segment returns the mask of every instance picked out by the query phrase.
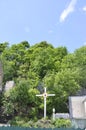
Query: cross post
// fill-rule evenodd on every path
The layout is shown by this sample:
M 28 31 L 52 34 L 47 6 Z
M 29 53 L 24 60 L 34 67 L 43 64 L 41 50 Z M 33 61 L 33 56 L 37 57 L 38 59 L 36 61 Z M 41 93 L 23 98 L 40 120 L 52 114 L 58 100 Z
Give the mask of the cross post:
M 39 94 L 35 96 L 40 96 L 44 97 L 44 118 L 46 118 L 46 98 L 49 96 L 55 96 L 55 94 L 47 94 L 46 89 L 45 87 L 44 89 L 44 93 L 43 94 Z

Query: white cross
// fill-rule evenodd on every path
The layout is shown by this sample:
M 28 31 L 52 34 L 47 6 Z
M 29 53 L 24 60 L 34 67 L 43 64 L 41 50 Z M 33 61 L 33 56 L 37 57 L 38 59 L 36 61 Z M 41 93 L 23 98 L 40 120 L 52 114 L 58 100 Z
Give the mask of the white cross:
M 45 87 L 44 89 L 44 93 L 43 94 L 39 94 L 35 96 L 43 96 L 44 98 L 44 118 L 46 118 L 46 100 L 47 96 L 55 96 L 55 94 L 47 94 L 46 89 Z

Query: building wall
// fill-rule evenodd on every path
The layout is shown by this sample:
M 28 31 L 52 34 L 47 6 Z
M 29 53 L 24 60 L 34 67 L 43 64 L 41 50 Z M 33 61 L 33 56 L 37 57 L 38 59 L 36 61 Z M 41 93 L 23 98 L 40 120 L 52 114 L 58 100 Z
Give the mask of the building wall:
M 78 118 L 82 119 L 86 118 L 85 110 L 85 106 L 83 101 L 85 100 L 86 96 L 73 96 L 75 97 L 70 97 L 69 100 L 69 104 L 70 114 L 71 118 L 77 118 L 80 119 Z

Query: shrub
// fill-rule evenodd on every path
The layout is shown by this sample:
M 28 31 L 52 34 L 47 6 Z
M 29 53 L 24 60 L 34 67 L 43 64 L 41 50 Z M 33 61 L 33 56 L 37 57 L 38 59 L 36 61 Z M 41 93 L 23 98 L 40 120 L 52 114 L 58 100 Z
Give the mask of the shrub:
M 45 119 L 43 118 L 37 121 L 33 120 L 28 119 L 30 118 L 16 116 L 10 123 L 11 125 L 16 126 L 22 127 L 26 127 L 33 128 L 31 127 L 38 128 L 57 128 L 55 127 L 59 128 L 63 128 L 61 127 L 66 128 L 70 128 L 71 126 L 71 121 L 67 119 L 68 120 L 64 119 L 56 119 L 55 121 L 47 119 Z
M 52 123 L 54 123 L 54 127 L 61 128 L 61 127 L 66 128 L 72 127 L 71 126 L 71 121 L 68 119 L 57 119 Z

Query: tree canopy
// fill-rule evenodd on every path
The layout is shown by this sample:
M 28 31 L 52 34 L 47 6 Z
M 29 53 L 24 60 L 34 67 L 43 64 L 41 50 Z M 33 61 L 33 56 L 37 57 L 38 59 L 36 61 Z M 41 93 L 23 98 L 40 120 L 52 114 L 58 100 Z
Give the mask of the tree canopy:
M 56 109 L 56 112 L 68 112 L 68 97 L 74 95 L 81 89 L 86 88 L 86 46 L 84 46 L 78 49 L 73 53 L 69 53 L 66 47 L 61 46 L 56 48 L 54 47 L 50 44 L 45 41 L 43 41 L 32 46 L 26 41 L 23 41 L 18 44 L 14 44 L 10 46 L 9 45 L 8 43 L 1 43 L 0 46 L 0 58 L 2 62 L 3 66 L 3 88 L 6 81 L 14 80 L 15 84 L 14 88 L 8 91 L 3 91 L 2 101 L 0 98 L 1 109 L 3 110 L 3 115 L 8 116 L 6 115 L 11 116 L 13 117 L 21 115 L 23 116 L 27 116 L 34 119 L 43 116 L 43 100 L 42 98 L 38 98 L 37 99 L 36 94 L 43 93 L 43 88 L 46 87 L 49 94 L 50 93 L 55 93 L 55 97 L 49 98 L 47 100 L 47 107 L 48 105 L 47 112 L 48 116 L 51 116 L 53 107 Z

